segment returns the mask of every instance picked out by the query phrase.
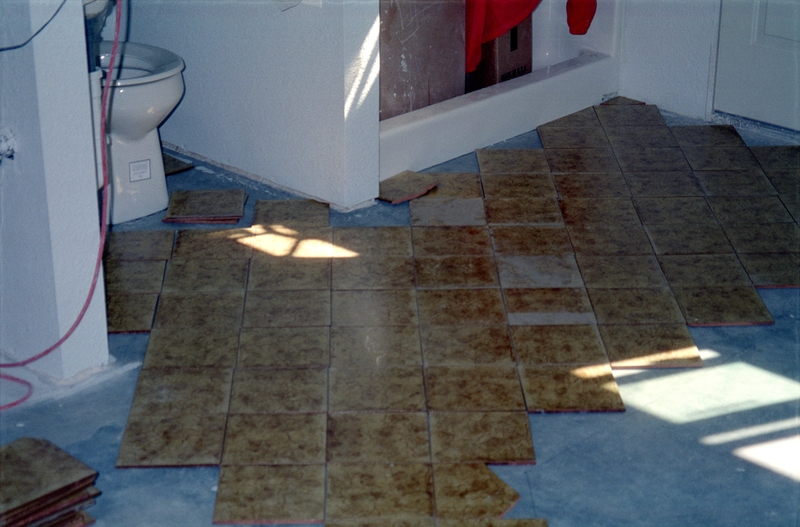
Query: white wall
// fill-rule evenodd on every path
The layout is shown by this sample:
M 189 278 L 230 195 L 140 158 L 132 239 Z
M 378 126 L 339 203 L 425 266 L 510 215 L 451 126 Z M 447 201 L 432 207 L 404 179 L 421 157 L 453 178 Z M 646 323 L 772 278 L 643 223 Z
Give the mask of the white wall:
M 0 168 L 0 349 L 15 360 L 26 359 L 54 343 L 73 323 L 88 293 L 99 243 L 93 143 L 81 0 L 68 0 L 60 12 L 32 42 L 17 50 L 0 52 L 0 128 L 10 130 L 17 139 L 15 158 L 3 160 Z M 86 316 L 71 338 L 55 352 L 29 367 L 54 378 L 67 379 L 85 370 L 108 363 L 108 352 L 103 284 L 101 280 Z M 60 0 L 4 0 L 0 12 L 0 47 L 13 45 L 44 24 L 59 4 Z
M 275 0 L 219 1 L 130 0 L 130 40 L 166 48 L 180 55 L 185 61 L 185 97 L 161 129 L 162 140 L 341 207 L 351 207 L 378 195 L 378 96 L 377 69 L 377 40 L 368 39 L 379 15 L 378 0 L 325 0 L 317 7 L 303 3 L 283 12 Z M 354 102 L 345 117 L 345 107 L 353 82 L 359 82 L 354 91 Z M 108 38 L 109 18 L 104 35 Z

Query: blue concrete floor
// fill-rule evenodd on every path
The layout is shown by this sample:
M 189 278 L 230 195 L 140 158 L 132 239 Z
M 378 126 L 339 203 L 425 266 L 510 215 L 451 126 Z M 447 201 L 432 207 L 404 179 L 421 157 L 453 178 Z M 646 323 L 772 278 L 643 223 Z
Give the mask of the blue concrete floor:
M 537 461 L 535 466 L 494 466 L 495 472 L 518 491 L 522 498 L 508 518 L 546 517 L 551 527 L 624 526 L 765 526 L 800 527 L 800 481 L 781 473 L 789 464 L 792 452 L 779 447 L 792 437 L 800 442 L 800 289 L 767 289 L 759 292 L 776 321 L 775 325 L 731 328 L 692 328 L 692 334 L 707 364 L 701 370 L 615 371 L 627 412 L 623 413 L 530 415 L 530 420 Z M 114 363 L 98 382 L 58 391 L 0 414 L 0 445 L 24 436 L 46 438 L 100 472 L 96 485 L 103 493 L 89 511 L 100 527 L 210 527 L 219 468 L 115 469 L 114 465 L 147 343 L 148 335 L 109 335 L 109 344 Z M 199 162 L 194 170 L 168 178 L 171 189 L 245 187 L 249 197 L 246 213 L 251 217 L 256 199 L 289 199 L 293 196 Z M 347 213 L 331 213 L 331 225 L 408 225 L 408 207 L 379 205 Z M 478 171 L 474 154 L 434 167 L 436 171 Z M 157 215 L 114 227 L 118 230 L 168 228 Z M 499 145 L 505 148 L 541 146 L 534 131 Z M 753 145 L 764 137 L 752 132 L 744 138 Z

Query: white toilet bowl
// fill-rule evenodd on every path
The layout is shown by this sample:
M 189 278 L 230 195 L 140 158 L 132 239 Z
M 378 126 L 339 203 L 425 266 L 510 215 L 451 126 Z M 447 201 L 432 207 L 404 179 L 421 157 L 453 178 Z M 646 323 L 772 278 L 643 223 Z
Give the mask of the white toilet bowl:
M 169 198 L 166 185 L 158 127 L 177 105 L 185 91 L 182 74 L 184 61 L 174 53 L 152 46 L 125 42 L 119 44 L 117 64 L 111 77 L 113 81 L 108 115 L 110 207 L 110 223 L 114 224 L 132 220 L 155 213 L 167 207 Z M 109 78 L 108 71 L 112 46 L 111 42 L 101 42 L 99 46 L 101 67 Z

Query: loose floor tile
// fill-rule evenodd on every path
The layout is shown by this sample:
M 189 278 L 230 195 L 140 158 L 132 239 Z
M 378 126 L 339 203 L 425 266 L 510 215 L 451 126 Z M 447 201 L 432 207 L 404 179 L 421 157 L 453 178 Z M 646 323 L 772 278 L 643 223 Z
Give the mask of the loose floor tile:
M 170 231 L 145 231 L 115 232 L 108 232 L 104 256 L 105 260 L 168 260 L 172 252 L 174 232 Z
M 615 126 L 665 126 L 666 124 L 656 105 L 601 105 L 594 107 L 596 113 L 604 128 Z
M 418 324 L 416 292 L 409 288 L 408 290 L 373 290 L 351 291 L 345 290 L 332 292 L 331 301 L 332 326 L 403 326 L 414 325 Z
M 160 293 L 162 285 L 166 261 L 153 260 L 149 261 L 119 261 L 111 260 L 104 263 L 105 279 L 105 289 L 108 294 Z
M 422 290 L 418 291 L 420 321 L 422 325 L 486 325 L 501 324 L 506 322 L 505 311 L 499 289 L 449 289 L 445 290 Z
M 790 213 L 796 222 L 800 223 L 800 191 L 798 191 L 793 194 L 781 194 L 780 198 L 786 208 Z
M 441 365 L 503 364 L 512 364 L 513 358 L 507 326 L 427 326 L 420 329 L 424 362 L 426 366 Z
M 161 368 L 180 367 L 184 368 L 201 367 L 233 368 L 236 362 L 239 335 L 239 331 L 234 328 L 219 329 L 215 328 L 187 327 L 174 327 L 176 328 L 155 329 L 151 331 L 146 354 L 144 359 L 143 368 Z
M 140 372 L 130 413 L 134 416 L 164 416 L 225 414 L 228 410 L 232 379 L 232 370 L 224 368 L 165 368 L 163 369 L 145 369 Z
M 437 517 L 439 521 L 449 519 L 499 519 L 516 504 L 520 497 L 518 493 L 499 478 L 484 463 L 470 464 L 440 464 L 434 465 L 435 488 Z
M 545 224 L 554 223 L 562 223 L 561 213 L 556 198 L 488 198 L 484 201 L 487 224 L 516 224 L 539 223 Z
M 684 171 L 690 169 L 690 165 L 687 162 L 681 149 L 677 148 L 628 148 L 615 148 L 614 152 L 621 168 L 623 172 L 652 171 L 656 172 L 671 171 Z
M 765 170 L 774 171 L 792 171 L 796 173 L 800 170 L 800 146 L 758 146 L 750 149 Z
M 162 221 L 180 223 L 236 223 L 242 218 L 247 195 L 243 189 L 226 189 L 222 190 L 174 190 L 170 193 L 168 207 Z
M 701 171 L 695 171 L 695 176 L 706 194 L 710 196 L 761 196 L 772 195 L 776 193 L 773 185 L 759 167 L 748 170 L 744 170 L 736 168 L 730 169 L 721 169 Z
M 734 127 L 730 125 L 710 125 L 708 126 L 678 126 L 670 127 L 671 132 L 681 147 L 743 147 L 746 145 Z
M 504 289 L 504 294 L 508 311 L 509 325 L 555 325 L 591 324 L 595 323 L 595 317 L 586 290 L 582 288 L 551 288 L 547 289 Z
M 432 458 L 434 463 L 473 463 L 478 462 L 512 464 L 535 464 L 535 457 L 528 419 L 527 412 L 431 412 L 430 417 Z
M 423 411 L 425 407 L 425 396 L 422 369 L 418 367 L 388 367 L 384 368 L 331 368 L 330 373 L 330 412 L 347 411 L 393 411 L 406 412 Z
M 635 206 L 643 225 L 668 224 L 679 224 L 683 225 L 692 224 L 717 225 L 716 219 L 711 209 L 704 198 L 700 197 L 643 197 L 634 199 Z
M 703 190 L 691 171 L 686 170 L 682 171 L 665 171 L 625 172 L 624 177 L 633 196 L 641 197 L 692 196 L 703 196 Z
M 312 289 L 325 289 L 330 288 L 331 278 L 331 260 L 327 258 L 297 258 L 275 257 L 264 254 L 257 254 L 251 259 L 248 283 L 248 290 L 289 290 Z
M 475 173 L 447 173 L 445 172 L 439 173 L 430 172 L 425 174 L 435 180 L 438 185 L 422 198 L 426 199 L 459 198 L 479 198 L 483 197 L 479 174 Z
M 758 162 L 747 147 L 743 144 L 740 146 L 719 146 L 715 147 L 695 146 L 682 146 L 682 150 L 693 170 L 698 171 L 718 171 L 733 170 L 754 169 L 759 168 Z
M 147 332 L 151 330 L 159 294 L 137 294 L 125 295 L 109 294 L 106 299 L 107 321 L 108 333 L 126 333 Z
M 329 527 L 434 527 L 436 523 L 434 518 L 426 518 L 428 519 L 406 520 L 393 520 L 389 519 L 385 520 L 363 521 L 357 520 L 345 521 L 326 521 L 325 525 Z
M 564 198 L 588 198 L 592 197 L 603 198 L 626 197 L 631 195 L 624 178 L 621 173 L 608 173 L 606 174 L 562 174 L 554 176 L 555 182 L 560 196 Z
M 328 476 L 326 510 L 326 520 L 363 518 L 368 519 L 389 519 L 393 520 L 430 518 L 434 516 L 433 485 L 431 464 L 343 464 L 333 463 L 328 465 Z
M 774 320 L 755 289 L 750 286 L 710 286 L 694 288 L 673 288 L 677 300 L 684 314 L 687 324 L 691 326 L 720 325 L 756 325 L 773 324 Z
M 339 463 L 430 463 L 427 415 L 423 413 L 345 413 L 330 415 L 328 419 L 327 444 L 327 462 Z
M 556 191 L 550 174 L 481 174 L 484 196 L 489 199 L 518 198 L 524 199 L 531 198 L 541 198 L 556 197 Z
M 620 166 L 611 148 L 562 148 L 557 149 L 549 149 L 545 150 L 548 162 L 553 173 L 583 173 L 616 172 L 620 172 Z
M 544 151 L 539 149 L 480 149 L 476 151 L 481 173 L 523 173 L 548 172 L 550 171 Z
M 506 411 L 523 410 L 524 404 L 517 374 L 513 366 L 476 366 L 431 366 L 425 368 L 425 377 L 428 402 L 428 409 L 443 411 Z
M 285 328 L 243 328 L 240 333 L 237 366 L 241 368 L 250 367 L 283 368 L 327 367 L 329 363 L 329 327 L 287 327 Z
M 493 254 L 490 235 L 487 227 L 416 227 L 411 229 L 413 240 L 413 251 L 415 257 L 462 255 L 489 256 Z
M 716 254 L 733 253 L 733 248 L 721 227 L 712 223 L 692 224 L 671 223 L 665 224 L 649 225 L 645 227 L 656 253 L 660 255 L 679 254 Z
M 504 255 L 562 255 L 571 253 L 570 241 L 566 229 L 562 226 L 493 226 L 490 230 L 496 253 Z
M 795 170 L 768 170 L 765 168 L 768 177 L 779 194 L 786 195 L 792 195 L 797 196 L 800 191 L 800 168 L 795 168 Z
M 235 414 L 325 413 L 327 410 L 328 376 L 326 369 L 289 369 L 285 370 L 239 369 L 234 374 L 229 412 Z
M 214 513 L 214 523 L 319 523 L 323 521 L 325 502 L 325 465 L 307 465 L 305 466 L 225 466 L 221 469 Z
M 708 202 L 720 222 L 725 224 L 745 222 L 752 223 L 771 223 L 792 222 L 793 218 L 786 209 L 778 196 L 748 196 L 744 197 L 708 197 Z
M 708 255 L 664 255 L 658 257 L 660 264 L 671 287 L 701 287 L 705 285 L 750 285 L 750 280 L 735 254 L 710 254 Z
M 200 415 L 193 413 L 177 414 L 166 417 L 162 415 L 133 415 L 127 422 L 116 463 L 116 467 L 135 467 L 220 465 L 226 418 L 225 412 L 217 413 Z
M 549 126 L 541 129 L 539 133 L 543 146 L 548 149 L 559 148 L 585 149 L 592 148 L 610 148 L 609 140 L 601 127 L 561 127 Z
M 613 224 L 638 225 L 639 221 L 636 211 L 630 198 L 600 198 L 596 199 L 582 198 L 570 198 L 561 200 L 562 214 L 567 225 L 581 225 L 590 223 Z
M 683 323 L 684 321 L 681 311 L 671 291 L 666 288 L 638 288 L 634 289 L 587 289 L 599 324 L 643 324 L 666 323 Z
M 333 229 L 333 242 L 335 246 L 343 248 L 359 255 L 375 257 L 379 256 L 410 257 L 412 253 L 411 232 L 408 227 L 373 227 L 369 228 L 359 227 Z
M 419 329 L 415 326 L 373 326 L 367 327 L 345 326 L 331 328 L 331 366 L 335 368 L 355 368 L 362 367 L 371 368 L 387 366 L 413 366 L 422 364 Z
M 222 465 L 306 465 L 325 462 L 325 445 L 327 416 L 323 414 L 232 414 L 228 416 L 222 459 Z
M 194 165 L 187 160 L 183 160 L 168 154 L 162 151 L 162 159 L 164 166 L 165 175 L 168 176 L 172 175 L 191 169 Z
M 486 221 L 482 198 L 471 198 L 465 199 L 453 198 L 451 199 L 432 199 L 412 201 L 409 205 L 412 226 L 452 226 L 485 225 Z
M 572 127 L 597 126 L 601 125 L 600 121 L 593 107 L 589 107 L 544 124 L 539 127 L 539 131 L 549 128 Z
M 425 194 L 437 186 L 436 180 L 429 174 L 423 174 L 407 170 L 380 182 L 378 199 L 389 202 L 393 204 L 397 204 L 417 198 Z
M 757 287 L 800 287 L 800 254 L 795 253 L 759 254 L 739 253 L 739 258 L 746 270 L 753 284 Z
M 182 230 L 178 231 L 173 252 L 173 256 L 185 259 L 198 259 L 202 260 L 213 259 L 248 259 L 252 254 L 251 239 L 254 233 L 248 229 L 229 229 L 212 231 L 202 230 Z
M 190 327 L 205 328 L 231 329 L 240 327 L 242 322 L 242 308 L 244 304 L 244 292 L 226 292 L 224 293 L 163 293 L 160 299 L 154 324 L 154 328 L 186 328 Z
M 329 208 L 328 204 L 310 200 L 261 200 L 256 202 L 253 225 L 280 225 L 291 228 L 306 227 L 329 227 Z
M 299 291 L 249 291 L 244 309 L 243 327 L 276 327 L 299 326 L 325 326 L 330 324 L 331 316 L 331 295 L 329 290 L 303 290 Z
M 629 224 L 580 224 L 568 226 L 568 231 L 575 254 L 620 255 L 645 255 L 653 253 L 653 249 L 648 238 L 647 234 L 641 225 Z
M 548 288 L 571 287 L 583 287 L 583 282 L 574 255 L 541 255 L 539 256 L 497 256 L 497 264 L 501 287 L 506 288 Z
M 735 250 L 740 253 L 800 253 L 800 228 L 796 224 L 786 223 L 779 224 L 735 224 L 722 226 L 725 231 Z
M 548 527 L 548 523 L 546 519 L 542 518 L 534 519 L 513 519 L 481 520 L 442 520 L 438 522 L 438 527 Z
M 645 105 L 645 102 L 640 101 L 633 99 L 621 96 L 617 96 L 604 102 L 602 102 L 600 106 L 623 105 Z M 510 521 L 517 521 L 515 520 L 507 520 Z M 521 521 L 527 521 L 526 519 Z
M 678 145 L 669 128 L 662 126 L 609 126 L 605 128 L 605 132 L 613 148 L 636 148 L 640 149 L 653 148 L 662 148 L 677 147 Z
M 685 325 L 626 325 L 616 326 L 604 325 L 599 328 L 612 368 L 669 368 L 702 367 L 703 363 L 692 337 Z
M 414 287 L 414 266 L 410 257 L 366 257 L 362 256 L 357 258 L 333 259 L 331 269 L 331 287 L 335 290 L 374 289 L 406 289 Z
M 188 260 L 172 259 L 168 264 L 164 281 L 163 291 L 168 293 L 179 292 L 213 292 L 244 291 L 247 280 L 249 263 L 247 259 L 225 260 Z
M 593 412 L 624 411 L 625 408 L 610 366 L 605 365 L 569 366 L 571 367 L 558 366 L 519 367 L 528 412 Z
M 659 287 L 667 286 L 667 282 L 662 274 L 658 261 L 654 255 L 584 255 L 578 255 L 578 264 L 586 287 L 593 288 L 636 288 Z
M 590 325 L 540 325 L 538 326 L 514 326 L 510 327 L 516 355 L 520 364 L 529 365 L 558 364 L 606 364 L 608 360 L 596 326 Z

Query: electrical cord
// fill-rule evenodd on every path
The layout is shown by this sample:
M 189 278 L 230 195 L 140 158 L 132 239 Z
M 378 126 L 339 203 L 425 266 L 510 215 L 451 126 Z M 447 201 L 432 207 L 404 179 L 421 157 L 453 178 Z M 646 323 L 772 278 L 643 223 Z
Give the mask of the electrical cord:
M 43 25 L 37 30 L 28 38 L 19 44 L 4 47 L 0 47 L 0 52 L 10 51 L 22 48 L 30 42 L 48 26 L 61 10 L 66 3 L 67 0 L 62 0 L 58 7 Z
M 41 359 L 52 352 L 64 343 L 74 332 L 84 317 L 93 298 L 102 265 L 107 230 L 108 200 L 108 188 L 109 184 L 107 152 L 105 146 L 107 111 L 112 82 L 112 73 L 116 62 L 121 22 L 122 0 L 117 0 L 114 39 L 110 58 L 109 69 L 102 95 L 100 127 L 100 134 L 103 139 L 103 148 L 101 148 L 101 154 L 103 173 L 102 209 L 100 221 L 100 239 L 92 282 L 86 299 L 80 312 L 75 321 L 65 334 L 54 344 L 41 352 L 27 359 L 12 363 L 0 364 L 0 368 L 9 368 L 22 367 Z M 27 393 L 19 399 L 10 403 L 0 406 L 0 412 L 20 405 L 33 394 L 33 386 L 28 381 L 13 376 L 0 373 L 0 378 L 22 385 L 27 388 Z

